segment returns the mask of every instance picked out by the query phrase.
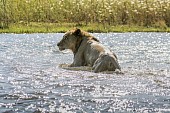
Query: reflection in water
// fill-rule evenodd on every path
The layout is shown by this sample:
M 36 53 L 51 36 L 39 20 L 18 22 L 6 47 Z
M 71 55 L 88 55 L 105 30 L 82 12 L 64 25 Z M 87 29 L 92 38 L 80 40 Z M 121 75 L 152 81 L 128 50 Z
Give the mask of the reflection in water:
M 103 113 L 122 112 L 128 113 L 135 112 L 170 112 L 170 74 L 169 70 L 170 66 L 170 33 L 109 33 L 105 34 L 97 33 L 92 34 L 100 39 L 103 44 L 110 47 L 117 55 L 124 74 L 118 74 L 114 73 L 110 74 L 102 73 L 93 73 L 89 67 L 85 67 L 69 69 L 61 68 L 62 64 L 70 64 L 73 60 L 73 54 L 69 51 L 60 52 L 56 46 L 56 43 L 61 39 L 63 34 L 0 34 L 0 90 L 0 112 L 13 113 L 17 112 L 20 113 L 34 113 L 75 112 L 81 113 L 86 112 L 99 112 Z

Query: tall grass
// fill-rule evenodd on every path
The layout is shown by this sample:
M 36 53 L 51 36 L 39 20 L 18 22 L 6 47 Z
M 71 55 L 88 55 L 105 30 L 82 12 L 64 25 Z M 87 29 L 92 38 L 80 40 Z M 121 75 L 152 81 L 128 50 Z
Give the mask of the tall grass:
M 162 28 L 170 27 L 170 0 L 0 0 L 0 28 L 6 28 L 11 23 L 22 23 L 27 25 L 31 22 L 62 23 L 77 23 L 77 25 L 86 25 L 90 23 L 94 23 L 101 24 L 105 27 L 109 25 L 113 26 L 120 25 L 136 25 L 150 27 L 164 27 Z

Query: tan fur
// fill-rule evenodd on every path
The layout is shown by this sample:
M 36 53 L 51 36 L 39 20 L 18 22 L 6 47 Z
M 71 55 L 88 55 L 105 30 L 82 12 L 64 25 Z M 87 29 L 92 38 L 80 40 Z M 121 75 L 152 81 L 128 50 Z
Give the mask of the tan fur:
M 65 33 L 62 40 L 57 44 L 60 50 L 69 49 L 70 49 L 73 51 L 74 55 L 74 60 L 72 64 L 70 66 L 74 67 L 81 66 L 89 66 L 93 67 L 94 72 L 110 71 L 114 71 L 117 69 L 121 69 L 118 63 L 116 55 L 107 48 L 100 43 L 99 40 L 88 33 L 79 29 L 74 29 Z

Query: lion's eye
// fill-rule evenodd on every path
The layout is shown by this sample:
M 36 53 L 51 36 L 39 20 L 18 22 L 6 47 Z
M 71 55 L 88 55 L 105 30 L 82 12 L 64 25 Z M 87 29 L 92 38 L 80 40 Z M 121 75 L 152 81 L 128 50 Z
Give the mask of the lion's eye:
M 64 37 L 64 40 L 67 40 L 68 38 L 69 37 Z

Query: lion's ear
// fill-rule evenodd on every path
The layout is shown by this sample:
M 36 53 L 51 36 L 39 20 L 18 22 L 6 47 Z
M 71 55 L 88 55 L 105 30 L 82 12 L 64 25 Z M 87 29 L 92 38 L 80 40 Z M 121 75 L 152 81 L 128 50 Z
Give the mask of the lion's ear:
M 81 30 L 77 28 L 76 29 L 74 32 L 74 35 L 79 36 L 81 35 Z

